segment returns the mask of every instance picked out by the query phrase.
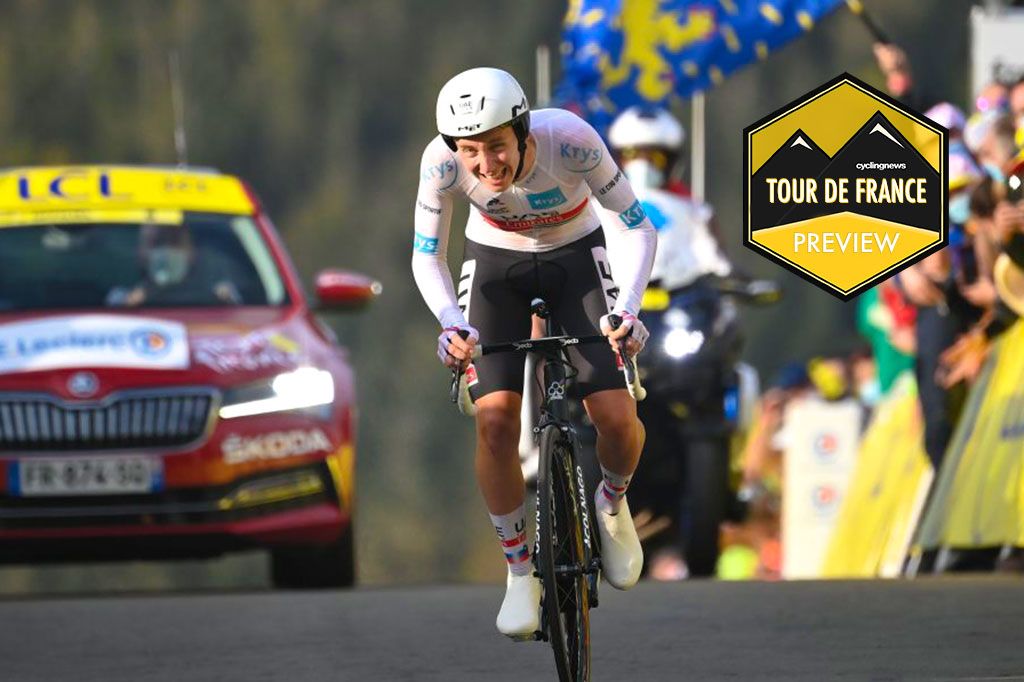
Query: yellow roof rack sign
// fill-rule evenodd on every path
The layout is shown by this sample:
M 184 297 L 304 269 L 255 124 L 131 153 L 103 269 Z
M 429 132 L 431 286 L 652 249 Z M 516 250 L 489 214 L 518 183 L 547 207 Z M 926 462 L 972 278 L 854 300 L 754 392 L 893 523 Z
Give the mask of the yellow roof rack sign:
M 240 181 L 234 177 L 204 171 L 135 167 L 76 166 L 72 167 L 35 167 L 0 170 L 0 223 L 14 215 L 62 213 L 100 216 L 131 211 L 172 212 L 188 211 L 251 215 L 256 210 L 253 202 Z

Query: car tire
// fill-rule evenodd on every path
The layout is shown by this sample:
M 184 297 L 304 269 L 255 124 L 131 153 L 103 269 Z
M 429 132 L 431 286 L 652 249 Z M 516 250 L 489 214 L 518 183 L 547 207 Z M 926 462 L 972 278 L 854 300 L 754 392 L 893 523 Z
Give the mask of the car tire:
M 271 580 L 274 587 L 280 589 L 306 589 L 345 588 L 352 587 L 355 582 L 355 555 L 353 538 L 354 534 L 351 528 L 338 540 L 328 545 L 305 545 L 273 548 L 270 553 Z

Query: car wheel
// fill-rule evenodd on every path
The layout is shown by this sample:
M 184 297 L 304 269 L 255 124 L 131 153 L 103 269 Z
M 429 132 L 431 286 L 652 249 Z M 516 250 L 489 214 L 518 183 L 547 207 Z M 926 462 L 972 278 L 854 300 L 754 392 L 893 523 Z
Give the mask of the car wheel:
M 353 586 L 355 582 L 355 557 L 353 537 L 355 532 L 350 528 L 339 540 L 327 545 L 308 545 L 280 547 L 271 550 L 270 556 L 272 585 L 276 588 L 303 589 L 330 588 L 344 588 Z

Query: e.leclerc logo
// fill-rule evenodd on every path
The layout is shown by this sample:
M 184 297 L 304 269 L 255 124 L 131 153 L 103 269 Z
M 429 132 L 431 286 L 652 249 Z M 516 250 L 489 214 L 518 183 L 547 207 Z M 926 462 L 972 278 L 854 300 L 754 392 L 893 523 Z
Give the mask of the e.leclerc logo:
M 156 330 L 148 329 L 133 331 L 130 336 L 130 342 L 132 347 L 139 355 L 150 358 L 163 356 L 169 352 L 171 345 L 166 335 Z
M 845 301 L 947 244 L 947 172 L 948 142 L 946 129 L 845 73 L 744 130 L 745 174 L 744 244 Z

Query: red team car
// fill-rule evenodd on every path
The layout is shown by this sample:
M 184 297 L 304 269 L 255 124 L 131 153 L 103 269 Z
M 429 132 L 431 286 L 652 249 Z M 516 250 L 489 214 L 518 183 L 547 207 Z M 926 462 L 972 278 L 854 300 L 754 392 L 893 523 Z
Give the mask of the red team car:
M 210 171 L 117 167 L 17 168 L 0 172 L 0 563 L 29 563 L 72 560 L 199 557 L 255 547 L 270 549 L 273 583 L 285 587 L 345 586 L 353 583 L 354 399 L 352 371 L 332 332 L 315 318 L 281 241 L 251 190 L 236 178 Z M 358 307 L 379 292 L 379 284 L 355 274 L 331 269 L 316 276 L 317 309 Z

